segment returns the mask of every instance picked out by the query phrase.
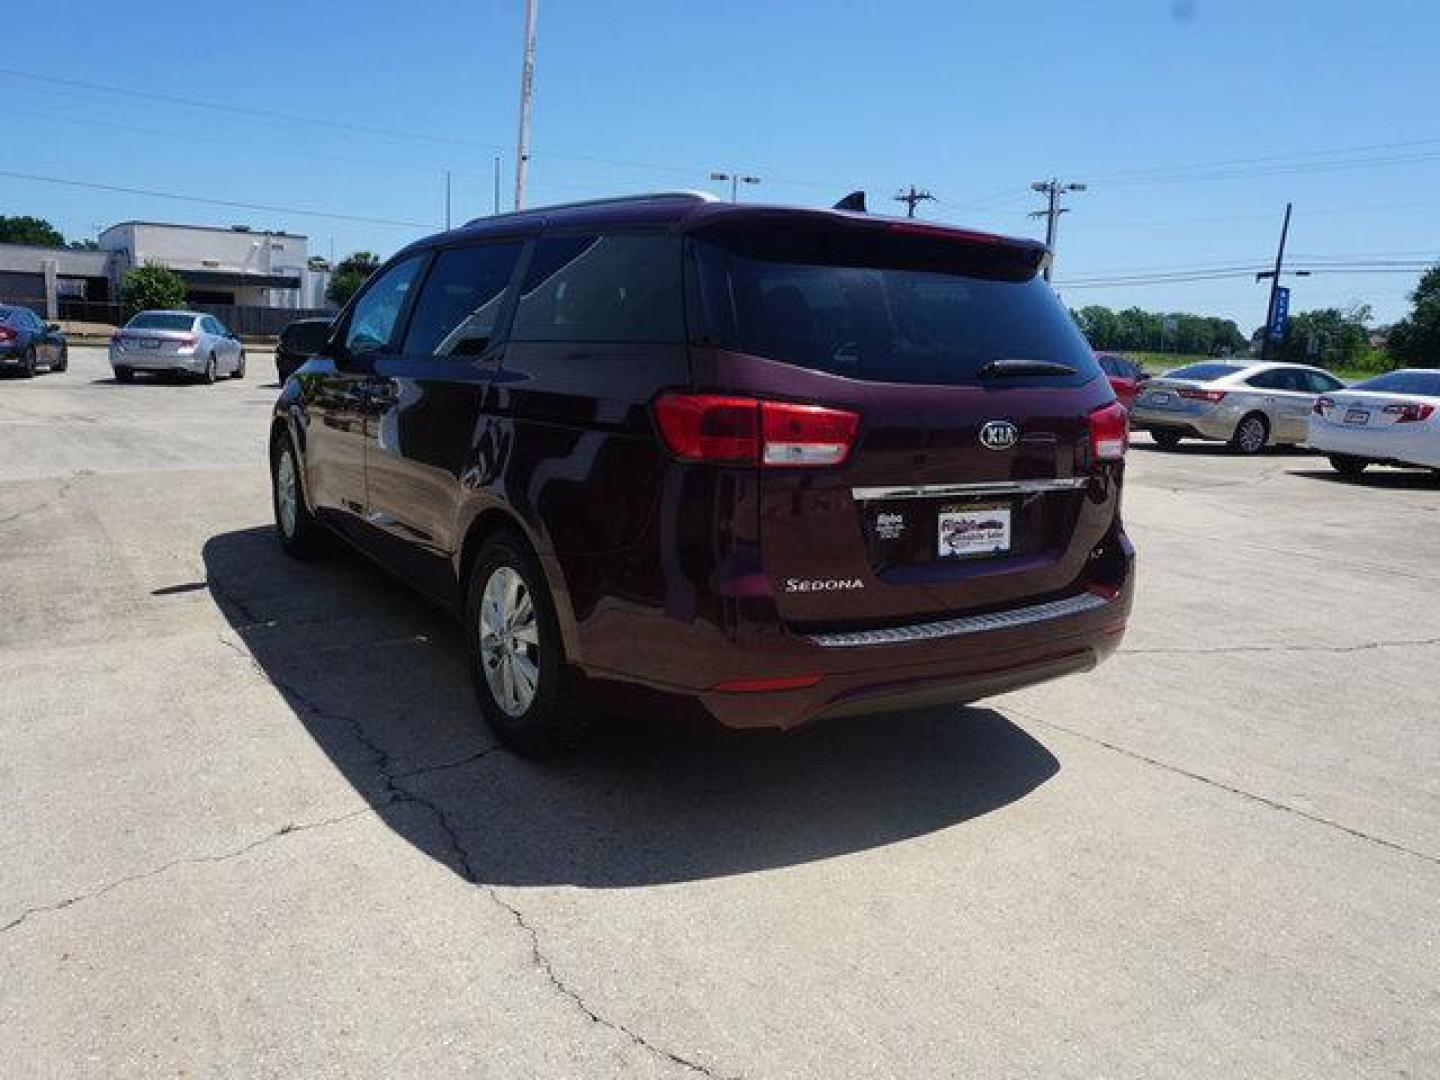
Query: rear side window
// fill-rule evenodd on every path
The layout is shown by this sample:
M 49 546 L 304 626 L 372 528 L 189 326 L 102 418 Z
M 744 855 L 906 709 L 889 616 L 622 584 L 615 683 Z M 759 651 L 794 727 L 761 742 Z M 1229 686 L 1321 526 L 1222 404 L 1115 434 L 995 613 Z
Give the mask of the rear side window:
M 516 341 L 564 341 L 678 343 L 684 340 L 681 277 L 681 246 L 679 238 L 666 234 L 610 234 L 546 237 L 539 242 L 522 290 L 510 335 Z
M 1312 393 L 1325 393 L 1340 389 L 1344 386 L 1342 381 L 1328 374 L 1314 371 L 1301 372 L 1305 388 Z
M 1204 363 L 1184 367 L 1168 372 L 1165 377 L 1203 382 L 1216 380 L 1243 370 L 1240 365 L 1220 363 Z
M 132 318 L 126 328 L 154 330 L 187 331 L 194 329 L 195 316 L 183 313 L 167 312 L 141 312 Z
M 493 340 L 498 316 L 523 245 L 519 241 L 448 249 L 439 254 L 417 300 L 403 349 L 406 354 L 472 356 L 482 354 Z
M 851 235 L 805 227 L 789 233 L 783 226 L 719 236 L 696 243 L 705 325 L 693 329 L 696 340 L 814 370 L 862 380 L 914 384 L 962 385 L 979 383 L 978 370 L 992 360 L 1029 359 L 1058 362 L 1075 368 L 1075 374 L 1012 376 L 1004 381 L 1035 385 L 1078 385 L 1102 374 L 1091 350 L 1062 305 L 1030 265 L 1017 269 L 1013 258 L 1002 252 L 992 264 L 962 243 L 914 245 L 883 234 Z
M 1409 370 L 1392 372 L 1355 384 L 1349 388 L 1356 390 L 1372 391 L 1440 397 L 1440 371 Z

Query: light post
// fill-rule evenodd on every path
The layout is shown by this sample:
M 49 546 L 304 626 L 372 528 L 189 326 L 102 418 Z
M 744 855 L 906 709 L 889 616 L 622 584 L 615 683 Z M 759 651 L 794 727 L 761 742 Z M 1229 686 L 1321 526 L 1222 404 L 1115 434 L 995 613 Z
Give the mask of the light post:
M 757 185 L 762 181 L 759 177 L 740 174 L 736 172 L 711 171 L 710 178 L 717 181 L 729 181 L 731 185 L 731 202 L 738 202 L 738 190 L 739 184 Z

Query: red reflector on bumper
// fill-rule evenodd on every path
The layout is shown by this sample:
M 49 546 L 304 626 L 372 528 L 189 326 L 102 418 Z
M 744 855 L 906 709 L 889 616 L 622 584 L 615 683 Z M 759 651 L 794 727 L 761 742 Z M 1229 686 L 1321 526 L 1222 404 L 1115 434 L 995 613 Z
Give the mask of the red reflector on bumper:
M 819 674 L 784 677 L 731 680 L 717 684 L 710 689 L 716 692 L 765 692 L 802 689 L 816 685 L 823 676 Z

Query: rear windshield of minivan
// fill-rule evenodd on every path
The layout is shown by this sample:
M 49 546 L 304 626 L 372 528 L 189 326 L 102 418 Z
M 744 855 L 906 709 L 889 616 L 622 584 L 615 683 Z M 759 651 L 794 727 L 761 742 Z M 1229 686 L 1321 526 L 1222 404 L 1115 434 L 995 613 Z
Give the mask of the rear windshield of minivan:
M 195 316 L 181 313 L 163 312 L 144 312 L 138 314 L 127 323 L 127 328 L 134 329 L 187 331 L 192 328 Z
M 1075 374 L 1034 374 L 990 380 L 1008 385 L 1080 385 L 1101 374 L 1092 352 L 1068 313 L 1035 270 L 1035 255 L 1028 249 L 901 236 L 871 231 L 770 226 L 708 235 L 695 243 L 701 309 L 690 330 L 695 341 L 850 378 L 908 384 L 979 385 L 978 369 L 993 360 L 1021 359 L 1057 362 L 1074 368 Z

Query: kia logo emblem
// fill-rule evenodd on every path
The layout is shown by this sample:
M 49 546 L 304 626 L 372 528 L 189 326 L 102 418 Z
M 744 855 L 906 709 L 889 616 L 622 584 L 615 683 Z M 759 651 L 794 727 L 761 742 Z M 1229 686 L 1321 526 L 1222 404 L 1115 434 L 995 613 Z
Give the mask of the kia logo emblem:
M 985 423 L 980 429 L 978 438 L 981 444 L 990 450 L 1001 451 L 1011 448 L 1019 441 L 1019 431 L 1015 424 L 1008 421 L 998 420 L 993 420 Z

